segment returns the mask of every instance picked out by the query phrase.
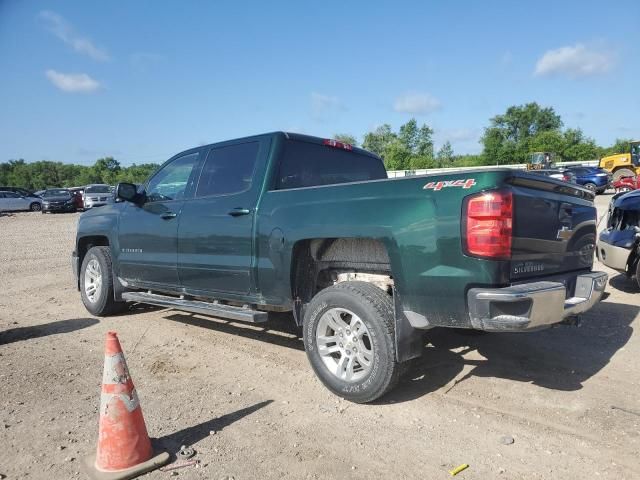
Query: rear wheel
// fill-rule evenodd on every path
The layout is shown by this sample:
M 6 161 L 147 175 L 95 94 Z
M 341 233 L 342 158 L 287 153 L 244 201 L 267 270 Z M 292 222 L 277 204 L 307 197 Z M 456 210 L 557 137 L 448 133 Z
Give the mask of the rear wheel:
M 629 169 L 624 168 L 616 170 L 613 174 L 613 181 L 618 181 L 620 178 L 629 176 L 633 176 L 635 175 L 633 171 Z
M 37 212 L 37 211 L 41 211 L 41 204 L 37 202 L 33 202 L 30 206 L 30 211 Z
M 593 183 L 587 182 L 589 183 L 584 184 L 583 186 L 592 192 L 596 193 L 597 186 Z
M 395 386 L 400 376 L 401 366 L 396 359 L 394 329 L 393 303 L 390 295 L 373 285 L 365 282 L 343 282 L 320 291 L 312 300 L 306 309 L 303 325 L 305 349 L 313 370 L 325 386 L 335 394 L 356 403 L 367 403 L 379 398 Z
M 92 247 L 86 254 L 83 260 L 80 272 L 80 290 L 83 303 L 88 311 L 97 316 L 106 316 L 118 313 L 127 308 L 126 302 L 116 302 L 114 299 L 112 265 L 111 255 L 109 247 L 101 246 L 96 247 Z

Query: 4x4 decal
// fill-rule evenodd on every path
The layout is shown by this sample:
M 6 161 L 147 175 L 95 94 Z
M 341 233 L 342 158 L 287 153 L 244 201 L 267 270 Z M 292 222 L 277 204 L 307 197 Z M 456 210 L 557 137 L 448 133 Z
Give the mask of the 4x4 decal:
M 425 185 L 422 189 L 433 189 L 434 191 L 438 191 L 444 188 L 453 187 L 459 187 L 464 189 L 468 189 L 476 185 L 475 179 L 471 178 L 472 179 L 449 180 L 434 182 L 430 182 Z

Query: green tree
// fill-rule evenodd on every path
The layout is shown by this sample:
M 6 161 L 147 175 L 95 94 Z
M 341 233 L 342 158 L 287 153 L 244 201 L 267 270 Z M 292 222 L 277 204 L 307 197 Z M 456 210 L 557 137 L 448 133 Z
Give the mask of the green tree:
M 565 140 L 563 134 L 558 131 L 552 130 L 537 133 L 536 135 L 528 139 L 522 144 L 525 148 L 526 153 L 525 158 L 532 152 L 553 152 L 562 156 L 565 146 Z
M 417 147 L 418 143 L 419 133 L 418 125 L 416 120 L 413 118 L 403 125 L 401 125 L 399 130 L 398 139 L 405 148 L 405 149 L 413 154 L 417 153 Z
M 617 154 L 630 153 L 630 145 L 631 139 L 624 139 L 618 138 L 612 146 L 605 148 L 601 149 L 601 156 L 605 156 Z
M 389 124 L 385 124 L 378 127 L 372 132 L 368 132 L 364 137 L 364 140 L 362 145 L 364 149 L 368 150 L 384 158 L 384 152 L 387 147 L 397 139 L 397 135 L 393 133 Z
M 543 132 L 554 131 L 559 132 L 563 124 L 561 118 L 552 107 L 542 108 L 536 102 L 523 105 L 509 107 L 504 114 L 493 117 L 490 121 L 490 125 L 485 131 L 482 141 L 484 148 L 483 153 L 489 162 L 501 164 L 514 162 L 519 163 L 525 162 L 531 147 L 530 140 Z
M 586 161 L 598 159 L 600 155 L 600 150 L 593 139 L 585 136 L 581 129 L 570 129 L 572 128 L 566 130 L 563 134 L 564 147 L 561 153 L 563 160 L 568 161 Z
M 412 157 L 411 153 L 402 142 L 396 139 L 396 140 L 386 145 L 382 155 L 386 169 L 389 170 L 406 170 L 411 168 L 410 162 Z
M 424 124 L 420 128 L 418 132 L 416 144 L 416 149 L 415 153 L 420 156 L 426 157 L 432 160 L 433 156 L 433 138 L 432 140 L 433 130 L 428 125 Z
M 94 172 L 96 176 L 100 179 L 101 183 L 113 184 L 116 183 L 118 176 L 121 171 L 121 167 L 119 162 L 112 157 L 105 157 L 97 160 L 93 167 Z
M 454 155 L 453 149 L 450 142 L 446 141 L 439 150 L 436 157 L 437 163 L 440 168 L 450 166 L 453 159 Z

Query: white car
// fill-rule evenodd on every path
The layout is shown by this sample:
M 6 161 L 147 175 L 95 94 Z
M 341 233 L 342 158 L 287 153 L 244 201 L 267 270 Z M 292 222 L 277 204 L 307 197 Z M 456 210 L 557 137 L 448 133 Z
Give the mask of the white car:
M 42 207 L 42 199 L 34 197 L 24 197 L 17 193 L 8 191 L 0 191 L 0 211 L 18 211 L 22 210 L 33 211 L 40 211 Z
M 113 190 L 110 185 L 102 184 L 94 184 L 90 185 L 87 185 L 84 190 L 83 197 L 84 208 L 89 209 L 95 207 L 102 206 L 113 202 Z

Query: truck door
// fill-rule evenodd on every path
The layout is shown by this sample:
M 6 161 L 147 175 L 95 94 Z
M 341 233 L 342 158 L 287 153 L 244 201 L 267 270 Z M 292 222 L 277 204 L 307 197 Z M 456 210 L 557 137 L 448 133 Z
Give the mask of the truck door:
M 270 142 L 270 138 L 256 138 L 214 146 L 207 152 L 195 192 L 194 198 L 185 202 L 179 222 L 178 239 L 178 272 L 182 287 L 187 293 L 208 295 L 215 292 L 242 294 L 250 292 L 252 285 L 253 233 L 255 209 L 264 178 L 264 167 Z
M 178 288 L 177 259 L 177 234 L 179 218 L 185 199 L 192 195 L 198 168 L 199 152 L 195 151 L 178 157 L 163 166 L 149 181 L 146 187 L 146 201 L 140 205 L 127 203 L 120 215 L 118 233 L 119 247 L 118 256 L 119 276 L 136 285 Z

